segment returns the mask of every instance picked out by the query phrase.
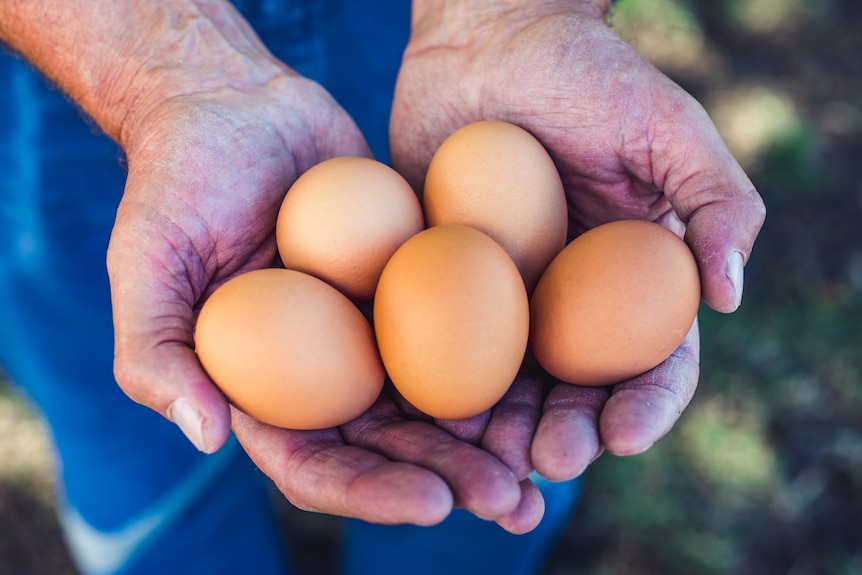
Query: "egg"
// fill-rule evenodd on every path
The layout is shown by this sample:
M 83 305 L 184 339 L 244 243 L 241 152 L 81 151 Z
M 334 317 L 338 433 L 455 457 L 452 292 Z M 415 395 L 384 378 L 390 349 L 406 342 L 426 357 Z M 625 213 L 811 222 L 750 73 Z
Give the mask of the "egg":
M 346 423 L 366 411 L 381 393 L 385 375 L 370 323 L 354 304 L 332 286 L 304 272 L 282 269 L 263 269 L 242 274 L 224 283 L 205 301 L 197 320 L 195 334 L 196 352 L 204 369 L 232 404 L 255 419 L 279 427 L 303 430 L 328 428 Z
M 468 225 L 486 233 L 501 245 L 515 262 L 529 292 L 554 256 L 564 247 L 567 233 L 567 204 L 560 176 L 551 157 L 541 143 L 528 131 L 514 124 L 497 120 L 483 120 L 466 125 L 447 137 L 433 155 L 425 180 L 422 200 L 428 226 L 451 224 Z
M 447 225 L 426 229 L 405 242 L 394 254 L 384 269 L 374 298 L 373 319 L 381 357 L 393 384 L 406 400 L 426 414 L 440 419 L 462 419 L 478 415 L 496 404 L 513 382 L 526 351 L 529 328 L 529 307 L 526 289 L 514 263 L 502 247 L 484 233 L 464 225 Z
M 675 234 L 660 225 L 646 221 L 624 220 L 601 225 L 578 236 L 555 257 L 540 279 L 531 300 L 530 348 L 539 364 L 559 380 L 578 385 L 597 386 L 617 383 L 652 369 L 664 361 L 679 346 L 695 321 L 700 301 L 700 284 L 697 264 L 687 244 Z
M 373 295 L 380 273 L 391 255 L 405 240 L 424 228 L 424 218 L 418 197 L 403 177 L 386 164 L 364 157 L 342 156 L 323 161 L 303 173 L 288 190 L 279 211 L 276 228 L 278 252 L 285 267 L 306 272 L 326 281 L 355 301 L 368 301 Z

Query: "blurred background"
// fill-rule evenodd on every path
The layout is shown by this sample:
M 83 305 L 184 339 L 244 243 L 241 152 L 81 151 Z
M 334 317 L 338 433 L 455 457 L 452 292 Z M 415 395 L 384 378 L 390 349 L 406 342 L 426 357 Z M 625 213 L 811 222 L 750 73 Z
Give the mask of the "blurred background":
M 758 574 L 847 575 L 862 573 L 862 2 L 850 0 L 620 0 L 612 13 L 611 25 L 642 54 L 702 102 L 766 201 L 769 216 L 746 271 L 746 294 L 740 311 L 726 317 L 703 307 L 700 316 L 703 345 L 701 382 L 696 396 L 672 433 L 643 455 L 626 458 L 604 455 L 588 471 L 581 505 L 546 568 L 546 575 Z M 14 575 L 73 574 L 54 516 L 55 501 L 49 439 L 30 407 L 0 382 L 0 573 Z M 297 551 L 302 575 L 331 574 L 339 522 L 333 518 L 300 512 L 281 503 L 285 529 Z

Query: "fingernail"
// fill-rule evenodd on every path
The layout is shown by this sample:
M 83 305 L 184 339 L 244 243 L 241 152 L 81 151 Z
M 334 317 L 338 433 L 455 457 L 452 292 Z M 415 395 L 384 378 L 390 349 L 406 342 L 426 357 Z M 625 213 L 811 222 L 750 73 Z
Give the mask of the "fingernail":
M 176 424 L 191 443 L 199 450 L 206 453 L 210 453 L 205 447 L 203 435 L 203 418 L 200 412 L 190 400 L 183 398 L 179 398 L 173 402 L 167 411 L 168 417 Z
M 744 277 L 744 262 L 742 253 L 737 250 L 733 250 L 727 258 L 726 276 L 731 282 L 735 290 L 735 309 L 739 307 L 742 301 Z

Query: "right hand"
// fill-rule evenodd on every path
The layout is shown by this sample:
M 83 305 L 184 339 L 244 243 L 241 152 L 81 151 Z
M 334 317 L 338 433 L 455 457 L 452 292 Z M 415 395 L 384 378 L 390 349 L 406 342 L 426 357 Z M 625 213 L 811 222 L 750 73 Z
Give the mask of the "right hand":
M 456 129 L 482 119 L 506 120 L 527 129 L 545 145 L 560 173 L 567 196 L 570 238 L 611 220 L 638 219 L 659 222 L 685 238 L 699 264 L 703 301 L 718 311 L 735 311 L 742 297 L 743 268 L 766 215 L 764 205 L 751 182 L 730 153 L 701 105 L 643 58 L 607 26 L 604 17 L 608 2 L 595 0 L 530 2 L 454 2 L 426 0 L 414 3 L 412 32 L 396 85 L 390 129 L 393 165 L 418 189 L 422 189 L 427 169 L 437 147 Z M 494 453 L 522 476 L 533 468 L 547 478 L 561 481 L 578 476 L 604 449 L 621 456 L 644 452 L 672 428 L 695 393 L 699 374 L 699 338 L 696 322 L 676 352 L 657 368 L 614 386 L 597 388 L 563 384 L 526 370 L 491 414 L 447 427 Z

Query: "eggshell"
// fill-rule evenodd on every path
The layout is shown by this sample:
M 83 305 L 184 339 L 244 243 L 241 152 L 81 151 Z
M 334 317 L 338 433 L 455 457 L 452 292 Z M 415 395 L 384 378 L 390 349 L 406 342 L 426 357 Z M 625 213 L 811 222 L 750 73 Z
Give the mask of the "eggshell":
M 276 231 L 278 250 L 285 267 L 307 272 L 326 281 L 354 300 L 369 300 L 373 295 L 380 273 L 391 255 L 404 241 L 424 228 L 424 218 L 419 200 L 407 181 L 392 168 L 378 161 L 363 157 L 343 156 L 321 162 L 302 174 L 290 188 L 284 199 L 278 215 Z
M 517 269 L 502 247 L 485 234 L 467 226 L 453 225 L 429 228 L 404 243 L 395 253 L 383 271 L 374 300 L 373 317 L 380 353 L 393 384 L 408 401 L 426 414 L 443 419 L 463 419 L 482 413 L 499 401 L 514 380 L 526 350 L 529 327 L 529 306 L 526 291 Z
M 367 410 L 379 395 L 385 376 L 370 324 L 354 304 L 330 285 L 303 272 L 281 269 L 264 269 L 237 276 L 219 287 L 205 302 L 197 320 L 195 336 L 197 354 L 205 370 L 233 405 L 256 419 L 279 427 L 297 429 L 322 429 L 346 423 Z
M 426 176 L 422 200 L 428 226 L 451 224 L 465 224 L 483 231 L 499 243 L 516 263 L 530 292 L 548 263 L 565 245 L 567 230 L 567 204 L 560 176 L 551 157 L 541 143 L 529 132 L 511 123 L 494 120 L 486 120 L 469 124 L 452 133 L 439 147 L 432 159 Z
M 554 377 L 573 384 L 595 386 L 617 383 L 652 369 L 663 361 L 677 348 L 693 325 L 700 301 L 700 285 L 697 264 L 686 243 L 672 232 L 652 222 L 627 220 L 609 223 L 590 230 L 573 240 L 551 263 L 539 281 L 531 301 L 531 348 L 538 362 Z

